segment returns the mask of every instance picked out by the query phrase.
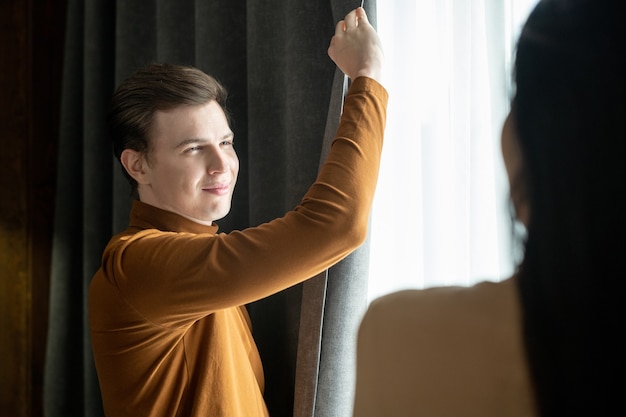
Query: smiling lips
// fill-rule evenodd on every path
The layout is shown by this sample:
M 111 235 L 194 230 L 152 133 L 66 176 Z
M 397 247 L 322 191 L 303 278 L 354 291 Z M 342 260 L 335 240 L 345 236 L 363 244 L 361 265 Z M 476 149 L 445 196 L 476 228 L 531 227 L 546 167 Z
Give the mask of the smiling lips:
M 223 195 L 227 195 L 230 189 L 230 188 L 229 184 L 225 183 L 221 183 L 219 184 L 215 184 L 207 187 L 203 187 L 202 190 L 213 194 L 221 196 Z

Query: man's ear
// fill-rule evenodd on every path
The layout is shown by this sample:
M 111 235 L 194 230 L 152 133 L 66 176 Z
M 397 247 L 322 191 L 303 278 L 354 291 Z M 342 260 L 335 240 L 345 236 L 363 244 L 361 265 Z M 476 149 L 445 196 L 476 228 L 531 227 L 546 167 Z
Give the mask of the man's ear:
M 120 156 L 120 161 L 129 175 L 139 184 L 145 184 L 147 181 L 147 174 L 145 168 L 146 161 L 144 157 L 143 153 L 130 149 L 125 149 Z

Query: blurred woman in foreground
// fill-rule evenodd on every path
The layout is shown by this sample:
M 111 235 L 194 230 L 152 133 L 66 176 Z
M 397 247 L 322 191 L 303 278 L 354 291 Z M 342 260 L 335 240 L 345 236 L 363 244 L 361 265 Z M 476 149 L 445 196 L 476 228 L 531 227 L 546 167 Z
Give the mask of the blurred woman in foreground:
M 626 53 L 624 1 L 601 0 L 541 0 L 525 22 L 517 47 L 514 80 L 517 89 L 502 134 L 502 149 L 517 219 L 526 227 L 523 258 L 514 276 L 499 283 L 484 282 L 469 288 L 452 287 L 402 291 L 374 300 L 365 316 L 359 332 L 355 416 L 483 416 L 609 415 L 608 411 L 622 408 L 618 383 L 623 373 L 623 346 L 620 342 L 624 272 L 622 260 L 626 254 Z

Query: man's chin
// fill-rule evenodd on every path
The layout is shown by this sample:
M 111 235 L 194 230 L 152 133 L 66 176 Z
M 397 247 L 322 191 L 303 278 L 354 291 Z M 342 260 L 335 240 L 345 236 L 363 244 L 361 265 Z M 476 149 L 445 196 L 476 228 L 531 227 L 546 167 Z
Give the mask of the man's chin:
M 229 207 L 222 210 L 219 210 L 213 211 L 209 214 L 207 214 L 206 218 L 209 219 L 213 222 L 215 222 L 220 220 L 224 218 L 229 214 L 230 210 L 230 205 Z

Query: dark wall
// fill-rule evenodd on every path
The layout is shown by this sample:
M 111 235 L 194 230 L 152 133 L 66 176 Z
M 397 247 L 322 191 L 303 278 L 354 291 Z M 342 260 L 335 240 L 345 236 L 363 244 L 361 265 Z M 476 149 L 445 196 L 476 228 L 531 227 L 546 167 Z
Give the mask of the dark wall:
M 42 403 L 43 370 L 47 325 L 52 227 L 54 210 L 55 172 L 58 134 L 66 0 L 1 0 L 0 6 L 0 307 L 0 417 L 43 416 Z

